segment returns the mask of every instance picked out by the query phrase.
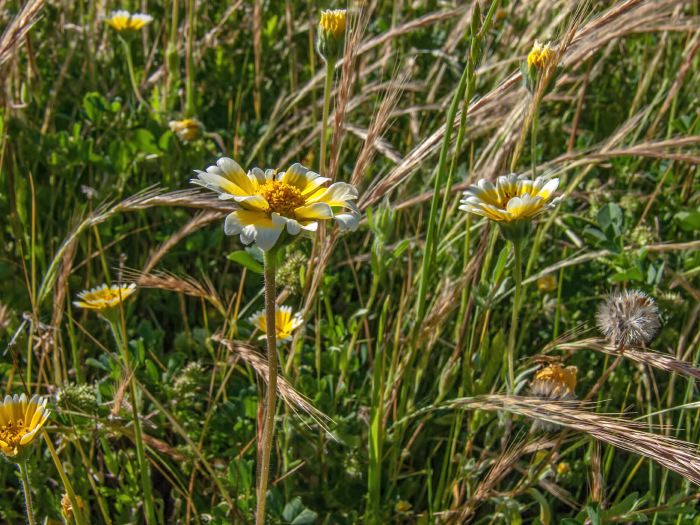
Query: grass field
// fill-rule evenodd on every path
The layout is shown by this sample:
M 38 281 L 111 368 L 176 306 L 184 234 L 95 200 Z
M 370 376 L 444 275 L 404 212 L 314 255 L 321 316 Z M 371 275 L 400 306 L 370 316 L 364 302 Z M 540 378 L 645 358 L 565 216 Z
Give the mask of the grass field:
M 0 522 L 11 524 L 390 524 L 700 524 L 700 406 L 695 380 L 700 378 L 700 2 L 687 0 L 555 1 L 361 1 L 340 5 L 292 0 L 77 2 L 61 0 L 0 1 L 2 92 L 0 115 L 0 380 L 5 396 L 0 419 Z

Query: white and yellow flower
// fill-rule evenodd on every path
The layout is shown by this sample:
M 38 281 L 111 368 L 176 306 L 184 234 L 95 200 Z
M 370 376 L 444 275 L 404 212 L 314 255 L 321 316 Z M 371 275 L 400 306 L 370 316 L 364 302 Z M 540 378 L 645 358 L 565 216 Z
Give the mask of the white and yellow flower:
M 0 402 L 0 451 L 10 458 L 16 457 L 25 447 L 29 446 L 50 415 L 50 411 L 46 409 L 47 399 L 35 396 L 28 400 L 26 394 L 16 395 L 6 396 L 3 402 Z
M 171 120 L 169 123 L 170 130 L 177 135 L 180 140 L 187 142 L 197 139 L 202 134 L 203 128 L 202 123 L 195 119 L 191 118 L 187 118 L 182 120 Z
M 153 17 L 149 15 L 141 13 L 131 13 L 125 10 L 115 10 L 105 20 L 106 23 L 118 32 L 131 31 L 138 31 L 153 21 Z
M 233 201 L 238 208 L 226 217 L 224 228 L 226 235 L 238 235 L 245 245 L 255 242 L 262 250 L 272 250 L 283 232 L 293 236 L 303 231 L 316 232 L 319 221 L 335 219 L 342 229 L 356 230 L 359 222 L 359 214 L 353 202 L 357 197 L 357 191 L 352 185 L 342 182 L 337 182 L 327 187 L 323 186 L 330 180 L 296 163 L 283 172 L 254 168 L 247 173 L 232 159 L 224 157 L 218 160 L 215 166 L 210 166 L 204 171 L 197 170 L 198 178 L 190 181 L 218 193 L 220 199 Z
M 548 180 L 538 176 L 534 181 L 523 177 L 512 174 L 498 177 L 496 185 L 485 179 L 479 180 L 477 184 L 469 187 L 465 192 L 459 208 L 469 213 L 483 216 L 500 223 L 509 223 L 518 221 L 529 220 L 546 210 L 551 209 L 559 203 L 560 198 L 551 199 L 559 183 L 559 179 L 555 178 Z
M 110 286 L 105 284 L 91 289 L 82 291 L 78 295 L 78 300 L 72 304 L 80 308 L 96 310 L 100 311 L 112 308 L 118 305 L 135 292 L 136 288 L 135 283 L 129 284 L 114 284 Z
M 291 307 L 287 306 L 281 306 L 275 305 L 275 328 L 277 344 L 291 339 L 293 332 L 303 324 L 303 319 L 299 313 L 292 313 Z M 265 311 L 261 310 L 251 316 L 249 320 L 255 327 L 264 334 L 259 338 L 264 339 L 267 332 L 267 327 Z

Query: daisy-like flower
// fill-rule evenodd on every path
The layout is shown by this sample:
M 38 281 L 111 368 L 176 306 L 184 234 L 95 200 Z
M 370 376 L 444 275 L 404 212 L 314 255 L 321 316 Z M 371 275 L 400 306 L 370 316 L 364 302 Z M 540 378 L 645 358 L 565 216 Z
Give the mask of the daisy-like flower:
M 173 120 L 169 122 L 169 127 L 171 131 L 177 135 L 180 140 L 187 142 L 197 139 L 201 134 L 203 127 L 201 123 L 196 119 L 187 118 L 182 120 Z
M 74 301 L 74 305 L 80 308 L 96 310 L 100 311 L 112 308 L 118 305 L 135 292 L 137 286 L 133 283 L 128 284 L 114 284 L 110 286 L 105 284 L 91 289 L 82 291 L 78 295 L 78 300 Z
M 357 197 L 357 191 L 352 185 L 338 181 L 328 187 L 323 186 L 331 180 L 323 177 L 299 164 L 294 164 L 284 172 L 254 168 L 247 173 L 232 159 L 224 157 L 218 160 L 216 166 L 210 166 L 204 171 L 197 170 L 198 178 L 190 181 L 218 193 L 220 199 L 233 201 L 238 208 L 226 217 L 224 228 L 226 235 L 239 235 L 244 245 L 255 243 L 263 250 L 272 250 L 283 232 L 293 236 L 303 231 L 316 232 L 319 221 L 335 219 L 342 229 L 356 230 L 359 222 L 359 213 L 353 202 Z
M 149 15 L 141 13 L 131 13 L 125 10 L 118 10 L 112 12 L 105 20 L 106 23 L 118 32 L 133 31 L 137 31 L 141 29 L 152 22 L 153 18 Z
M 459 209 L 474 214 L 486 217 L 500 224 L 503 228 L 504 233 L 517 231 L 519 236 L 524 225 L 539 214 L 554 207 L 560 202 L 560 198 L 553 198 L 553 192 L 557 189 L 559 182 L 558 177 L 547 180 L 539 176 L 533 181 L 522 175 L 510 174 L 506 176 L 499 176 L 495 185 L 485 179 L 479 180 L 477 184 L 469 187 L 465 192 Z
M 303 319 L 299 313 L 292 313 L 291 307 L 287 306 L 279 306 L 275 305 L 275 322 L 276 340 L 278 344 L 291 339 L 293 332 L 303 324 Z M 249 320 L 254 326 L 264 334 L 267 334 L 267 327 L 265 311 L 261 310 L 251 316 Z M 264 339 L 266 335 L 263 335 L 259 338 Z
M 658 309 L 654 300 L 641 291 L 637 290 L 623 290 L 625 291 L 611 293 L 606 300 L 598 308 L 596 318 L 598 327 L 603 334 L 612 344 L 623 347 L 632 346 L 642 346 L 648 344 L 655 336 L 659 330 L 660 324 Z
M 0 451 L 8 457 L 13 458 L 17 457 L 25 447 L 29 446 L 50 415 L 50 411 L 46 409 L 47 399 L 35 395 L 29 401 L 25 394 L 17 395 L 11 396 L 6 396 L 4 401 L 0 403 Z
M 529 69 L 533 67 L 541 71 L 553 63 L 556 58 L 555 52 L 549 43 L 543 44 L 537 41 L 536 41 L 527 57 L 527 64 Z
M 324 60 L 330 60 L 335 61 L 342 55 L 347 24 L 347 10 L 343 9 L 323 10 L 319 22 L 317 45 L 318 51 Z

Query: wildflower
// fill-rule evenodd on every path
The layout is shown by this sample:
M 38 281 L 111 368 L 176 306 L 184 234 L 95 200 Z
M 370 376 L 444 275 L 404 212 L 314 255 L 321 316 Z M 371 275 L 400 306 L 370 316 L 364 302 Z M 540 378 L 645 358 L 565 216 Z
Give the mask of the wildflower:
M 0 405 L 0 451 L 10 458 L 15 458 L 31 443 L 50 415 L 50 411 L 46 409 L 47 399 L 35 395 L 28 401 L 25 394 L 15 395 L 10 398 L 9 394 Z
M 557 280 L 555 276 L 551 274 L 547 274 L 537 279 L 536 284 L 539 291 L 544 292 L 551 292 L 557 289 Z
M 530 395 L 540 398 L 554 400 L 570 400 L 575 398 L 575 389 L 577 377 L 577 367 L 573 366 L 563 367 L 557 363 L 552 363 L 541 369 L 535 375 L 530 386 Z
M 129 284 L 116 284 L 109 286 L 105 284 L 91 289 L 82 291 L 77 296 L 79 300 L 73 302 L 74 305 L 80 308 L 96 310 L 100 311 L 113 308 L 118 305 L 135 292 L 136 288 L 135 283 Z
M 527 61 L 528 69 L 535 68 L 541 71 L 550 66 L 556 60 L 556 55 L 554 50 L 549 43 L 544 44 L 544 45 L 537 41 L 536 41 L 527 57 Z
M 506 176 L 499 176 L 495 185 L 485 179 L 479 180 L 477 184 L 469 187 L 465 192 L 459 209 L 474 214 L 483 216 L 498 222 L 507 238 L 521 237 L 527 224 L 532 219 L 546 210 L 552 209 L 560 202 L 560 198 L 552 199 L 553 192 L 557 189 L 559 182 L 558 178 L 547 180 L 538 176 L 534 181 L 514 174 Z
M 277 344 L 291 339 L 292 333 L 303 324 L 303 319 L 299 313 L 293 314 L 291 307 L 287 306 L 275 306 L 275 327 Z M 250 316 L 250 322 L 264 334 L 267 333 L 267 328 L 265 312 L 263 309 Z M 260 338 L 266 337 L 264 335 Z
M 232 159 L 223 157 L 217 161 L 217 165 L 208 167 L 206 171 L 197 170 L 198 178 L 190 181 L 218 193 L 220 199 L 234 201 L 237 209 L 226 217 L 224 230 L 227 235 L 240 235 L 241 242 L 246 245 L 255 242 L 263 251 L 274 248 L 284 231 L 293 237 L 303 231 L 316 232 L 319 221 L 335 218 L 341 228 L 355 230 L 359 222 L 359 214 L 352 201 L 357 198 L 357 191 L 352 185 L 342 182 L 337 182 L 327 187 L 322 186 L 330 180 L 296 163 L 283 172 L 254 168 L 247 173 Z
M 564 475 L 570 472 L 570 467 L 568 463 L 566 462 L 559 462 L 556 466 L 556 473 L 559 475 Z
M 659 330 L 660 324 L 658 309 L 654 300 L 639 290 L 624 291 L 611 293 L 606 300 L 598 308 L 596 316 L 598 328 L 611 343 L 622 347 L 633 346 L 642 346 L 648 344 L 655 336 Z
M 169 129 L 178 136 L 178 138 L 184 142 L 190 142 L 200 137 L 203 130 L 202 124 L 196 119 L 187 118 L 182 120 L 173 120 L 169 122 Z
M 324 60 L 334 62 L 342 55 L 347 22 L 347 10 L 343 9 L 338 9 L 334 10 L 326 10 L 322 11 L 319 23 L 317 44 L 318 52 Z
M 132 31 L 136 31 L 140 30 L 147 25 L 152 22 L 153 18 L 149 15 L 141 13 L 131 13 L 125 10 L 118 10 L 112 12 L 109 17 L 105 20 L 107 24 L 119 32 Z

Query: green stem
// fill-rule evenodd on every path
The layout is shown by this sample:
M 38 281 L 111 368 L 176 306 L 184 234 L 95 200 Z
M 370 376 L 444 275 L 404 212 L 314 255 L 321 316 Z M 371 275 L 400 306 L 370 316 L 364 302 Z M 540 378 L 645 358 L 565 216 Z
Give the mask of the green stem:
M 129 42 L 123 37 L 119 36 L 119 40 L 120 40 L 124 49 L 131 86 L 135 96 L 140 105 L 141 104 L 146 105 L 139 91 L 138 84 L 136 80 L 133 64 L 131 52 L 131 47 Z
M 23 491 L 25 499 L 25 504 L 27 517 L 27 521 L 29 525 L 35 525 L 36 523 L 34 515 L 31 494 L 31 488 L 30 484 L 27 470 L 26 461 L 23 461 L 18 464 L 20 472 L 22 484 Z
M 518 317 L 521 299 L 522 287 L 521 240 L 512 241 L 514 258 L 512 272 L 515 286 L 511 322 L 509 333 L 507 352 L 508 368 L 508 394 L 514 393 L 515 385 L 514 363 L 515 357 L 515 348 Z
M 194 91 L 194 74 L 193 44 L 195 31 L 195 9 L 194 0 L 189 0 L 188 5 L 188 30 L 186 56 L 186 87 L 185 110 L 185 117 L 193 117 L 195 114 Z
M 83 512 L 79 505 L 78 500 L 71 483 L 66 474 L 59 457 L 46 431 L 42 429 L 42 435 L 55 465 L 69 499 L 73 508 L 73 515 L 77 525 L 83 525 L 86 523 L 83 516 Z
M 264 525 L 265 519 L 266 496 L 269 476 L 271 451 L 274 432 L 274 423 L 277 393 L 277 362 L 275 308 L 276 292 L 275 278 L 276 272 L 275 251 L 266 251 L 264 257 L 265 300 L 266 332 L 268 367 L 268 381 L 266 407 L 260 456 L 259 481 L 257 500 L 256 525 Z
M 536 177 L 537 165 L 537 142 L 538 120 L 538 107 L 535 107 L 531 125 L 531 154 L 532 176 L 533 181 Z
M 327 123 L 329 114 L 330 100 L 335 64 L 335 60 L 326 60 L 326 75 L 324 89 L 324 91 L 321 137 L 321 146 L 320 153 L 319 172 L 323 175 L 325 175 L 325 170 L 327 142 Z
M 149 466 L 146 459 L 142 429 L 138 413 L 136 379 L 131 367 L 125 328 L 120 319 L 120 312 L 115 310 L 105 314 L 124 362 L 126 373 L 128 377 L 131 399 L 132 416 L 134 429 L 134 438 L 143 494 L 145 517 L 147 525 L 156 525 L 155 512 Z

